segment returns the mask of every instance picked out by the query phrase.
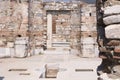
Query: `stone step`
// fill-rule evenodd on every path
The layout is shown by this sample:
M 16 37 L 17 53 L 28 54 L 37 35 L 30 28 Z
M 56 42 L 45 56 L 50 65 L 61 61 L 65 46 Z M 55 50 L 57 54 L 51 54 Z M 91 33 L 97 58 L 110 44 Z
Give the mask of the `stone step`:
M 68 42 L 53 42 L 52 45 L 54 47 L 69 47 L 70 45 L 70 43 Z
M 69 54 L 70 52 L 70 48 L 68 47 L 60 48 L 62 47 L 56 47 L 58 48 L 54 47 L 53 48 L 49 48 L 43 53 L 46 54 Z

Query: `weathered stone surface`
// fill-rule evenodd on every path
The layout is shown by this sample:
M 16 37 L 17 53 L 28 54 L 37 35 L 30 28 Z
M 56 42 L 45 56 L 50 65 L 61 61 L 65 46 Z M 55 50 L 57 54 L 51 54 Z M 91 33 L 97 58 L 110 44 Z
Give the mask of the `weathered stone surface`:
M 57 74 L 59 70 L 58 64 L 57 64 L 50 65 L 52 64 L 46 64 L 45 66 L 46 70 L 45 75 L 46 78 L 57 78 Z
M 16 7 L 14 9 L 13 16 L 15 16 L 19 17 L 20 16 L 26 18 L 24 17 L 28 17 L 28 8 L 27 4 L 20 4 L 16 5 Z
M 92 23 L 94 24 L 87 24 L 85 25 L 86 24 L 81 24 L 81 31 L 96 31 L 96 24 Z
M 120 23 L 120 15 L 114 15 L 110 16 L 103 18 L 104 23 L 107 25 L 111 24 Z
M 105 34 L 107 38 L 120 38 L 120 25 L 118 24 L 114 25 L 110 25 L 105 28 Z
M 29 4 L 28 6 L 28 2 L 22 1 L 21 3 L 21 0 L 16 0 L 18 1 L 12 0 L 11 2 L 4 0 L 1 2 L 0 3 L 0 28 L 2 31 L 0 35 L 2 36 L 5 35 L 5 37 L 11 36 L 13 42 L 13 38 L 19 35 L 23 37 L 32 35 L 32 39 L 33 37 L 35 40 L 35 42 L 40 42 L 40 44 L 35 46 L 37 46 L 48 43 L 47 42 L 48 35 L 49 36 L 51 35 L 47 34 L 43 34 L 48 32 L 47 28 L 49 24 L 47 26 L 47 16 L 48 14 L 52 14 L 53 21 L 52 24 L 53 26 L 51 27 L 55 30 L 52 30 L 52 42 L 64 42 L 72 44 L 69 46 L 72 46 L 76 48 L 76 49 L 80 48 L 80 44 L 79 46 L 80 40 L 80 36 L 87 37 L 96 37 L 96 31 L 95 24 L 96 20 L 95 15 L 95 6 L 93 5 L 87 5 L 83 6 L 82 12 L 80 15 L 80 5 L 75 3 L 71 3 L 57 2 L 58 3 L 50 2 L 46 2 L 42 4 L 42 2 L 38 2 L 38 0 L 32 1 L 30 6 Z M 81 18 L 84 23 L 82 26 L 82 29 L 80 26 Z M 30 34 L 28 30 L 32 30 L 30 32 Z M 39 39 L 37 38 L 36 40 L 36 37 L 39 37 Z M 80 17 L 82 14 L 82 18 Z M 7 31 L 11 30 L 10 31 L 10 32 Z M 85 32 L 80 32 L 83 31 Z M 29 7 L 31 8 L 28 8 Z M 83 26 L 84 25 L 86 26 Z
M 120 53 L 120 46 L 116 46 L 118 47 L 115 47 L 114 52 L 119 53 Z
M 104 15 L 108 16 L 107 15 L 119 14 L 120 12 L 120 5 L 116 5 L 112 6 L 109 6 L 104 9 Z
M 87 23 L 85 22 L 90 23 L 95 23 L 96 22 L 96 18 L 94 16 L 90 17 L 89 15 L 89 17 L 85 16 L 82 16 L 82 23 Z
M 10 48 L 1 47 L 0 50 L 0 58 L 5 57 L 10 57 Z
M 108 42 L 107 45 L 112 46 L 119 46 L 120 45 L 120 41 L 118 40 L 112 40 Z
M 118 0 L 106 0 L 106 2 L 104 4 L 105 7 L 116 5 L 120 5 L 120 1 Z

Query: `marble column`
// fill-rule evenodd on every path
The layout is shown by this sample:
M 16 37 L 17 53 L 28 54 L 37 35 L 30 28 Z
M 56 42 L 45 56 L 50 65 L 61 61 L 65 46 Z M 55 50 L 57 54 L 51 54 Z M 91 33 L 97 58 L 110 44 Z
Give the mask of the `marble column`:
M 52 16 L 53 15 L 49 14 L 47 16 L 47 48 L 51 48 L 52 46 Z

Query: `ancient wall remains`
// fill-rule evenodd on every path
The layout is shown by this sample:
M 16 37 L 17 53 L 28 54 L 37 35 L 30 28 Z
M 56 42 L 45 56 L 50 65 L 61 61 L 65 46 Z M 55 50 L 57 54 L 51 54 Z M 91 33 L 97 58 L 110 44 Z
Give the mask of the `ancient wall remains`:
M 8 48 L 9 50 L 13 50 L 16 48 L 23 45 L 24 49 L 22 49 L 24 54 L 22 55 L 26 56 L 30 55 L 39 54 L 41 49 L 43 46 L 43 45 L 47 47 L 47 41 L 49 34 L 47 34 L 47 15 L 50 14 L 52 15 L 52 47 L 61 46 L 61 47 L 64 46 L 71 48 L 69 49 L 77 50 L 77 52 L 73 52 L 81 55 L 85 57 L 94 57 L 97 50 L 96 47 L 96 17 L 95 13 L 96 9 L 95 10 L 95 5 L 85 4 L 77 3 L 53 2 L 43 2 L 40 0 L 33 0 L 29 1 L 25 0 L 0 0 L 0 44 L 1 48 Z M 10 53 L 6 53 L 10 56 L 12 55 L 13 57 L 17 52 L 15 51 L 11 52 L 7 51 Z M 25 41 L 25 45 L 21 44 L 20 40 L 23 41 Z M 19 43 L 20 44 L 16 44 L 14 43 L 18 41 Z M 37 54 L 36 51 L 36 50 L 38 50 Z M 19 56 L 19 52 L 17 55 Z M 4 55 L 3 53 L 2 56 Z

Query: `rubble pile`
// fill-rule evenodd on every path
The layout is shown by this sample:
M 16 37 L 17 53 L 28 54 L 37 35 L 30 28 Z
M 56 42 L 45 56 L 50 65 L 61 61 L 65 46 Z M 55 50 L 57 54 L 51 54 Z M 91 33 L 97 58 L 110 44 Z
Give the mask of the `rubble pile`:
M 120 63 L 119 64 L 120 56 L 120 35 L 119 37 L 120 31 L 120 19 L 119 21 L 120 15 L 120 1 L 118 0 L 109 0 L 101 1 L 97 0 L 96 4 L 97 16 L 97 22 L 98 38 L 99 50 L 100 58 L 102 58 L 102 62 L 101 65 L 98 67 L 98 74 L 99 72 L 100 71 L 100 75 L 101 79 L 99 80 L 119 80 L 119 70 L 118 70 L 120 66 L 119 67 Z M 107 57 L 109 56 L 110 54 L 111 58 Z M 105 63 L 105 60 L 109 60 L 107 61 Z M 112 65 L 110 64 L 109 66 L 109 63 L 112 63 Z M 105 59 L 102 57 L 106 57 Z M 105 65 L 107 66 L 102 66 Z M 108 53 L 109 55 L 107 55 Z M 99 71 L 99 67 L 100 69 Z M 100 67 L 101 66 L 101 69 Z M 112 68 L 109 68 L 110 67 Z

